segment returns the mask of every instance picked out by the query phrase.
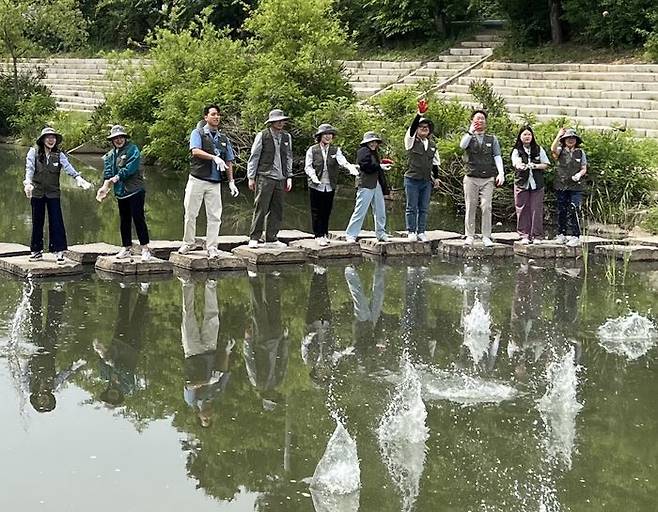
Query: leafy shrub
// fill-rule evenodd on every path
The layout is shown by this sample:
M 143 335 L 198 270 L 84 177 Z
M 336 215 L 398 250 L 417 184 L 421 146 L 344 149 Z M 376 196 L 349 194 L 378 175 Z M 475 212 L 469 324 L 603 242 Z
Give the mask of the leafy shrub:
M 658 234 L 658 206 L 654 206 L 649 210 L 645 219 L 641 226 L 649 231 L 654 234 Z
M 50 92 L 41 82 L 44 75 L 44 71 L 39 69 L 36 73 L 19 71 L 16 83 L 13 75 L 0 73 L 0 135 L 22 135 L 31 139 L 43 126 L 46 121 L 52 114 L 57 106 Z

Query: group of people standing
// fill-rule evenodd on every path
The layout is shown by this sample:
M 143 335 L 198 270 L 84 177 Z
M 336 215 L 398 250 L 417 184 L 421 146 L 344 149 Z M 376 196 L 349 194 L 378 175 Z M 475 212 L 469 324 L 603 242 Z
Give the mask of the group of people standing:
M 306 150 L 304 169 L 308 182 L 313 232 L 320 247 L 328 245 L 329 224 L 340 168 L 356 178 L 357 189 L 355 206 L 345 231 L 347 242 L 356 242 L 368 211 L 372 207 L 377 240 L 387 241 L 385 198 L 390 194 L 386 174 L 395 163 L 380 156 L 381 138 L 373 131 L 365 132 L 356 155 L 356 164 L 351 164 L 334 141 L 338 130 L 324 122 L 315 133 L 316 143 Z M 184 197 L 184 234 L 179 253 L 186 254 L 196 248 L 196 222 L 201 205 L 205 204 L 207 223 L 205 243 L 208 257 L 217 257 L 222 208 L 221 183 L 225 178 L 232 198 L 240 195 L 233 174 L 235 153 L 230 140 L 220 129 L 221 112 L 219 106 L 211 104 L 203 109 L 203 119 L 190 133 L 190 169 Z M 255 195 L 248 246 L 254 248 L 260 245 L 286 246 L 276 238 L 283 219 L 285 193 L 292 189 L 293 164 L 292 137 L 285 129 L 288 118 L 282 110 L 274 109 L 269 114 L 263 130 L 256 134 L 247 164 L 248 187 Z M 26 196 L 31 199 L 33 223 L 30 260 L 43 258 L 43 230 L 46 208 L 49 216 L 49 250 L 55 252 L 57 263 L 63 263 L 67 242 L 61 210 L 59 180 L 61 168 L 86 190 L 92 187 L 73 167 L 60 147 L 62 136 L 47 126 L 27 154 L 24 187 Z M 478 109 L 472 114 L 470 127 L 460 141 L 466 169 L 463 184 L 465 204 L 465 244 L 473 245 L 475 238 L 477 208 L 481 209 L 481 238 L 484 246 L 491 246 L 493 190 L 506 181 L 499 138 L 487 132 L 487 112 Z M 122 126 L 114 125 L 107 136 L 113 148 L 104 155 L 104 183 L 95 196 L 101 202 L 113 188 L 118 204 L 122 248 L 116 258 L 130 258 L 132 253 L 132 228 L 134 224 L 141 248 L 142 261 L 150 260 L 149 234 L 144 213 L 145 193 L 144 175 L 140 165 L 140 152 Z M 407 238 L 413 241 L 426 242 L 427 217 L 432 189 L 439 186 L 440 156 L 433 136 L 434 124 L 425 115 L 429 104 L 421 99 L 416 114 L 405 134 L 404 143 L 408 158 L 404 179 Z M 544 175 L 550 164 L 547 154 L 537 143 L 531 126 L 525 126 L 519 131 L 511 156 L 514 173 L 514 197 L 521 243 L 528 244 L 543 238 Z M 581 229 L 579 215 L 583 189 L 582 179 L 587 172 L 587 159 L 580 145 L 582 140 L 574 130 L 561 128 L 551 146 L 551 152 L 557 163 L 554 180 L 557 199 L 558 234 L 554 241 L 574 246 L 580 244 Z

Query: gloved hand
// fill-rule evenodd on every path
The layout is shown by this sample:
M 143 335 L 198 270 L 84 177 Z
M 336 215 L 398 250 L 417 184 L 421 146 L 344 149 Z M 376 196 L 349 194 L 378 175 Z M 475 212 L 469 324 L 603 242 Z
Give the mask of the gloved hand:
M 107 196 L 110 190 L 112 185 L 112 181 L 108 179 L 109 180 L 105 180 L 101 188 L 99 188 L 96 195 L 96 199 L 99 203 L 103 201 Z
M 88 190 L 92 188 L 92 184 L 87 181 L 80 175 L 75 178 L 75 180 L 77 185 L 84 190 Z
M 582 177 L 582 173 L 580 171 L 572 176 L 572 180 L 575 182 L 579 182 Z
M 359 171 L 359 167 L 355 164 L 351 164 L 348 166 L 348 170 L 351 176 L 359 176 L 360 172 Z
M 292 187 L 292 178 L 287 178 L 286 183 L 285 191 L 287 192 L 291 191 Z
M 229 181 L 229 187 L 230 193 L 232 197 L 236 197 L 239 195 L 239 191 L 236 185 L 234 180 L 230 180 L 232 181 Z
M 30 180 L 26 180 L 23 182 L 24 186 L 24 192 L 27 198 L 31 198 L 32 196 L 33 191 L 34 187 L 31 181 Z
M 309 176 L 310 179 L 313 184 L 320 185 L 321 183 L 321 182 L 317 177 L 315 174 Z
M 392 166 L 392 164 L 387 163 L 384 163 L 380 164 L 381 168 L 386 172 L 390 170 Z
M 424 114 L 428 109 L 428 102 L 424 99 L 422 99 L 418 101 L 418 111 L 420 114 Z
M 225 351 L 226 354 L 230 354 L 236 343 L 234 338 L 230 338 L 226 346 Z
M 218 169 L 220 172 L 224 172 L 226 170 L 227 166 L 225 162 L 222 158 L 218 156 L 214 156 L 213 159 L 214 163 L 216 164 Z
M 505 181 L 505 177 L 504 173 L 499 173 L 496 178 L 496 184 L 497 186 L 501 186 L 503 185 Z

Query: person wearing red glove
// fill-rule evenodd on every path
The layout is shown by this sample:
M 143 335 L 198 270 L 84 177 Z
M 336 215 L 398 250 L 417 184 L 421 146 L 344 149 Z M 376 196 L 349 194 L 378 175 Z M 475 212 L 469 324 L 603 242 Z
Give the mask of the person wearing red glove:
M 404 183 L 406 198 L 406 226 L 409 240 L 427 242 L 427 237 L 425 233 L 426 228 L 428 211 L 432 188 L 437 188 L 439 184 L 438 176 L 440 161 L 438 150 L 432 136 L 434 127 L 432 121 L 423 116 L 429 107 L 425 100 L 419 100 L 417 113 L 406 133 L 404 139 L 404 144 L 408 154 L 408 169 L 404 176 Z
M 470 245 L 474 243 L 476 211 L 479 202 L 481 210 L 481 231 L 483 244 L 488 247 L 493 245 L 491 238 L 492 214 L 492 202 L 494 186 L 502 186 L 505 180 L 503 162 L 501 154 L 500 144 L 496 136 L 486 133 L 487 121 L 487 114 L 482 110 L 477 110 L 472 113 L 470 129 L 462 138 L 460 144 L 461 149 L 465 151 L 464 158 L 466 165 L 466 175 L 463 181 L 465 200 L 465 244 Z
M 249 182 L 249 189 L 256 193 L 254 201 L 254 211 L 251 225 L 249 247 L 257 247 L 265 226 L 265 242 L 272 246 L 283 247 L 287 246 L 276 238 L 282 222 L 284 199 L 284 192 L 292 190 L 292 140 L 290 135 L 284 128 L 288 118 L 281 109 L 272 109 L 266 121 L 267 127 L 256 135 L 247 164 L 247 175 Z

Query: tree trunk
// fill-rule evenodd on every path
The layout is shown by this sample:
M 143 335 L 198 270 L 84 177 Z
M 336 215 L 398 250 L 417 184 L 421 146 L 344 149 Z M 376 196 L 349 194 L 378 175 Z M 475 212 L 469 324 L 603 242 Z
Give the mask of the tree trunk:
M 562 44 L 564 40 L 562 26 L 560 18 L 561 14 L 561 0 L 549 0 L 549 15 L 551 31 L 551 37 L 553 44 Z

